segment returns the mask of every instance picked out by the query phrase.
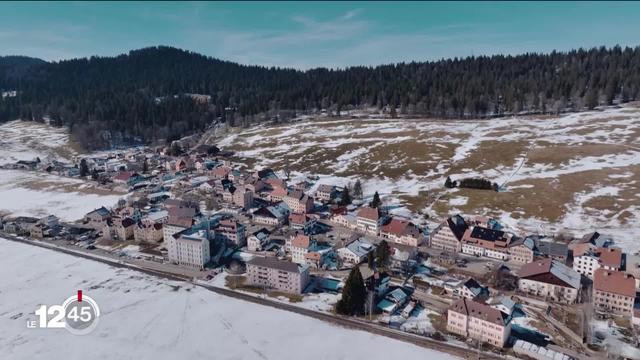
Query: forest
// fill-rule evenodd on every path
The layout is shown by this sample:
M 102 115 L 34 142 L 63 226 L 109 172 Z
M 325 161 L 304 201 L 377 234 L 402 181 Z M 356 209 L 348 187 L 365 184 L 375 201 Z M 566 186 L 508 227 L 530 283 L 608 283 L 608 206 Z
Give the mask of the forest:
M 285 121 L 297 115 L 321 113 L 338 114 L 342 111 L 356 109 L 380 111 L 391 117 L 413 116 L 447 118 L 482 118 L 524 113 L 547 114 L 592 109 L 598 106 L 638 100 L 640 93 L 640 47 L 593 48 L 543 54 L 534 53 L 512 56 L 502 55 L 447 59 L 436 61 L 402 63 L 370 67 L 364 66 L 335 69 L 320 68 L 303 71 L 292 69 L 242 65 L 170 47 L 160 46 L 136 50 L 114 57 L 93 57 L 50 62 L 20 56 L 0 57 L 0 121 L 20 119 L 39 121 L 48 120 L 51 124 L 69 127 L 77 139 L 88 149 L 105 148 L 124 144 L 165 142 L 203 130 L 216 123 L 225 123 L 231 126 L 245 126 L 264 121 Z M 9 91 L 16 91 L 15 96 L 9 96 Z

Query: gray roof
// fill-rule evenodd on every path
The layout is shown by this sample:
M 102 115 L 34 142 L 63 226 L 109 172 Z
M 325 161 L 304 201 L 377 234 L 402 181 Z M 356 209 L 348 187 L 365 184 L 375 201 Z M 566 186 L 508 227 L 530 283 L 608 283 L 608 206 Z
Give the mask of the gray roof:
M 293 272 L 297 273 L 301 271 L 300 267 L 295 263 L 287 261 L 282 261 L 272 257 L 255 257 L 247 262 L 248 265 L 252 265 L 274 269 L 287 272 Z

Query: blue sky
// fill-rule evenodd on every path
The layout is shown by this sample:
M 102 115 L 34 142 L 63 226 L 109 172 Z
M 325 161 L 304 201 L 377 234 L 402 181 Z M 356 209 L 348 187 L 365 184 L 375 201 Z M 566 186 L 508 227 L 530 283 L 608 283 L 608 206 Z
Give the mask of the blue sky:
M 25 55 L 55 60 L 96 55 L 115 55 L 132 49 L 155 45 L 169 45 L 240 63 L 301 68 L 370 65 L 414 60 L 418 61 L 486 54 L 515 54 L 527 52 L 542 52 L 603 45 L 640 45 L 640 2 L 613 3 L 545 2 L 455 2 L 431 3 L 409 2 L 298 2 L 216 3 L 124 2 L 102 3 L 82 2 L 41 3 L 0 2 L 0 55 Z

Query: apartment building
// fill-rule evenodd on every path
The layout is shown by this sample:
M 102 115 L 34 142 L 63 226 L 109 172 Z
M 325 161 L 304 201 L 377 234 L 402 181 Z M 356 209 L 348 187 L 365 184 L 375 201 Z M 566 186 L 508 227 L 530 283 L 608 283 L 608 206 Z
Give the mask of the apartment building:
M 511 242 L 508 247 L 509 261 L 522 264 L 533 262 L 535 258 L 536 250 L 535 240 L 529 237 L 517 239 Z
M 461 249 L 463 253 L 482 257 L 486 257 L 505 261 L 509 258 L 508 247 L 512 238 L 512 235 L 503 231 L 479 226 L 473 226 L 465 230 L 462 239 L 462 245 Z
M 376 236 L 379 234 L 381 219 L 382 221 L 382 216 L 378 208 L 363 207 L 358 210 L 357 215 L 357 229 L 361 232 Z
M 220 221 L 218 225 L 215 229 L 216 235 L 217 237 L 235 245 L 239 247 L 246 245 L 246 241 L 245 226 L 236 220 L 232 219 L 226 219 Z
M 519 290 L 531 295 L 548 298 L 554 301 L 565 303 L 574 303 L 578 301 L 581 288 L 581 275 L 571 268 L 557 261 L 550 259 L 542 259 L 524 265 L 518 274 L 519 278 L 518 284 Z
M 457 253 L 462 251 L 462 238 L 466 231 L 469 227 L 463 217 L 459 215 L 457 215 L 447 219 L 436 228 L 430 235 L 429 244 L 432 248 L 446 251 L 452 253 Z
M 504 347 L 510 335 L 511 329 L 511 317 L 504 313 L 487 305 L 466 298 L 462 298 L 451 305 L 448 310 L 447 323 L 447 331 L 469 338 L 498 347 Z
M 634 311 L 634 303 L 636 295 L 635 286 L 635 279 L 632 275 L 619 271 L 608 270 L 601 268 L 594 271 L 593 292 L 593 303 L 596 310 L 599 311 L 632 318 Z
M 573 269 L 579 273 L 584 275 L 589 278 L 593 279 L 595 271 L 601 268 L 606 270 L 617 271 L 621 269 L 622 265 L 622 251 L 617 248 L 610 248 L 598 247 L 594 249 L 586 249 L 581 253 L 574 253 Z
M 293 213 L 307 213 L 312 211 L 314 206 L 314 201 L 313 197 L 306 195 L 303 191 L 299 190 L 293 190 L 289 191 L 287 195 L 282 198 L 285 203 Z
M 199 269 L 203 269 L 210 260 L 210 242 L 208 238 L 206 230 L 187 230 L 172 236 L 175 238 L 175 252 L 174 257 L 170 257 L 170 261 L 176 262 L 180 265 Z
M 301 265 L 286 261 L 282 261 L 269 257 L 255 257 L 246 263 L 247 271 L 247 281 L 249 285 L 270 288 L 280 291 L 295 294 L 301 294 L 309 283 L 309 266 L 305 264 Z

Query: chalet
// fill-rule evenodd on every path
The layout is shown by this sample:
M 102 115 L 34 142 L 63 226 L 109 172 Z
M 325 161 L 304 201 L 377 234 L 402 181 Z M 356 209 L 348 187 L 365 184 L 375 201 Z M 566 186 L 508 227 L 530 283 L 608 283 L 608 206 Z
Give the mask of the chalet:
M 405 304 L 409 297 L 401 288 L 396 288 L 385 296 L 383 300 L 378 303 L 377 306 L 383 313 L 388 314 L 392 314 L 401 307 Z
M 463 217 L 459 215 L 457 215 L 447 219 L 437 227 L 430 234 L 430 247 L 446 251 L 452 253 L 457 253 L 462 251 L 462 239 L 469 227 Z
M 390 251 L 390 267 L 398 269 L 409 269 L 416 264 L 418 253 L 417 247 L 395 243 L 389 243 Z
M 581 278 L 579 273 L 559 262 L 549 259 L 542 259 L 524 265 L 520 270 L 518 274 L 519 278 L 518 285 L 519 290 L 528 294 L 548 298 L 554 301 L 565 303 L 574 303 L 578 301 L 581 288 Z
M 524 264 L 529 263 L 534 261 L 536 253 L 536 247 L 535 240 L 529 236 L 525 238 L 519 238 L 515 239 L 509 243 L 507 251 L 509 256 L 509 261 Z
M 139 175 L 135 172 L 129 171 L 119 171 L 112 179 L 114 183 L 127 185 L 131 185 L 131 182 Z
M 422 242 L 422 235 L 419 229 L 416 225 L 409 221 L 396 218 L 393 218 L 391 221 L 381 227 L 380 232 L 380 236 L 398 244 L 413 246 L 419 246 Z
M 356 265 L 366 260 L 367 256 L 371 251 L 375 250 L 375 246 L 367 241 L 358 238 L 349 243 L 344 247 L 337 250 L 338 256 L 342 260 L 344 264 L 352 265 Z
M 468 298 L 466 299 L 482 301 L 488 298 L 489 292 L 488 287 L 483 286 L 474 279 L 470 277 L 468 280 L 463 282 L 447 283 L 445 285 L 445 290 L 451 295 L 455 297 Z

